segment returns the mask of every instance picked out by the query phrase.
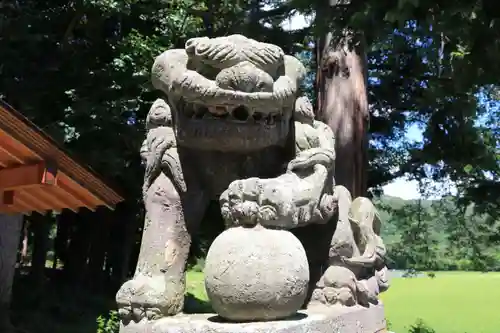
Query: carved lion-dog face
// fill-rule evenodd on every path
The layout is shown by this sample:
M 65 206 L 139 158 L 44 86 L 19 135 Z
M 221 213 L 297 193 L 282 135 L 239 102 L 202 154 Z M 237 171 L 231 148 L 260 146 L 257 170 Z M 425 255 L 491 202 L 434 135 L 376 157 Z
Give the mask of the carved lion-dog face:
M 220 38 L 193 38 L 188 41 L 184 49 L 169 50 L 157 57 L 153 66 L 153 85 L 164 92 L 173 111 L 174 125 L 178 145 L 207 150 L 234 151 L 248 151 L 261 149 L 269 146 L 283 144 L 288 134 L 298 86 L 305 75 L 305 69 L 298 59 L 285 55 L 279 47 L 249 39 L 239 34 Z

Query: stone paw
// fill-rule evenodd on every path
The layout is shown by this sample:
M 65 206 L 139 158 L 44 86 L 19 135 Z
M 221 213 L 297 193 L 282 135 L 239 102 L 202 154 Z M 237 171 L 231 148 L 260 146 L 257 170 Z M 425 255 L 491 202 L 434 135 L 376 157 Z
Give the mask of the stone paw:
M 116 295 L 116 299 L 118 306 L 118 313 L 121 320 L 125 322 L 133 321 L 138 322 L 144 319 L 151 320 L 156 320 L 166 316 L 176 315 L 182 311 L 184 300 L 184 283 L 168 283 L 164 276 L 148 277 L 142 275 L 124 283 Z
M 338 288 L 328 287 L 323 288 L 318 288 L 314 290 L 312 295 L 311 302 L 321 303 L 327 305 L 333 305 L 338 304 L 344 306 L 352 306 L 356 305 L 356 301 L 355 296 L 350 289 L 345 287 Z
M 323 288 L 317 288 L 313 290 L 311 298 L 311 303 L 316 303 L 327 304 L 327 301 L 324 293 L 322 289 Z

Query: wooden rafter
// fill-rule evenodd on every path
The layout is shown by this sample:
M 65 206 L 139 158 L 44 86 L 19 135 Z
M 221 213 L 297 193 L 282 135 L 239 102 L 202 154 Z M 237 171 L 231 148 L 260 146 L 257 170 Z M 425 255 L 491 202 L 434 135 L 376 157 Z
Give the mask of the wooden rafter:
M 0 170 L 0 188 L 4 191 L 15 190 L 32 187 L 37 187 L 45 184 L 50 185 L 54 185 L 56 182 L 57 170 L 47 168 L 44 162 L 38 162 L 38 163 L 27 165 L 22 165 L 14 167 L 8 167 Z
M 75 212 L 84 207 L 92 211 L 101 205 L 111 209 L 124 199 L 108 186 L 89 168 L 78 163 L 47 135 L 22 115 L 11 107 L 0 100 L 0 190 L 3 200 L 0 204 L 0 213 L 24 213 L 28 214 L 34 211 L 43 214 L 51 210 L 60 211 L 64 209 L 69 209 Z

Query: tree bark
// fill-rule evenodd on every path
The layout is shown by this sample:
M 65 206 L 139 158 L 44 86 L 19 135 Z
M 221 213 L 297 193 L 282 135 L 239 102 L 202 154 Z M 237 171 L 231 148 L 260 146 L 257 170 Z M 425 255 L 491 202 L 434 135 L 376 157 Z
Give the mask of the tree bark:
M 335 177 L 337 185 L 344 185 L 351 193 L 353 197 L 366 196 L 368 160 L 367 156 L 369 116 L 367 92 L 367 66 L 366 53 L 363 36 L 350 29 L 343 28 L 334 33 L 330 32 L 317 41 L 317 75 L 316 79 L 317 99 L 317 118 L 330 126 L 336 136 L 336 154 Z M 330 15 L 325 17 L 320 15 L 316 19 L 324 20 L 328 17 L 333 20 Z
M 45 279 L 45 271 L 48 247 L 50 227 L 51 225 L 51 220 L 49 216 L 45 216 L 38 214 L 33 214 L 30 218 L 32 227 L 34 232 L 34 236 L 32 260 L 30 275 L 34 289 L 43 286 Z
M 23 267 L 27 264 L 29 258 L 28 257 L 28 249 L 29 229 L 29 222 L 25 219 L 23 225 L 22 229 L 23 233 L 22 244 L 20 260 Z
M 87 263 L 89 255 L 90 241 L 92 234 L 92 230 L 90 224 L 87 222 L 94 218 L 91 211 L 85 209 L 81 209 L 78 214 L 73 214 L 75 219 L 74 221 L 75 227 L 74 231 L 71 235 L 68 250 L 68 256 L 66 259 L 65 268 L 65 274 L 68 274 L 65 281 L 68 282 L 76 287 L 80 287 L 82 286 L 87 273 Z
M 87 287 L 93 291 L 101 291 L 104 284 L 104 269 L 108 247 L 109 234 L 111 225 L 110 218 L 110 212 L 100 207 L 94 214 L 96 219 L 89 220 L 88 223 L 91 224 L 92 231 L 88 265 Z
M 75 214 L 68 210 L 63 210 L 63 212 L 56 217 L 57 229 L 56 235 L 54 243 L 54 249 L 55 257 L 65 266 L 68 260 L 69 253 L 68 250 L 68 245 L 71 233 L 71 229 L 75 221 Z
M 12 332 L 12 327 L 10 323 L 9 313 L 13 282 L 15 271 L 15 267 L 23 221 L 23 216 L 18 214 L 14 215 L 6 215 L 0 214 L 0 332 Z

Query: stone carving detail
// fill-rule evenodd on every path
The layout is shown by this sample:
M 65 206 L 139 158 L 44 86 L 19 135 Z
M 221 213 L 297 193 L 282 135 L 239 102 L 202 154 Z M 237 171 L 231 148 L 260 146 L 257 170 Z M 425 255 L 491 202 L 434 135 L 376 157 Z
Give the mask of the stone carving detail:
M 376 303 L 377 294 L 388 287 L 384 262 L 385 248 L 380 238 L 380 220 L 371 202 L 365 198 L 357 198 L 353 201 L 345 188 L 335 185 L 333 174 L 335 159 L 333 131 L 323 123 L 315 120 L 312 105 L 306 97 L 298 95 L 298 87 L 305 74 L 305 68 L 297 58 L 286 55 L 278 46 L 258 42 L 239 35 L 216 38 L 193 38 L 187 42 L 184 49 L 167 50 L 156 58 L 152 70 L 152 84 L 165 95 L 153 103 L 146 120 L 147 134 L 140 151 L 146 168 L 143 187 L 143 194 L 146 214 L 140 253 L 134 278 L 122 285 L 116 296 L 123 324 L 179 314 L 184 306 L 185 268 L 193 231 L 199 226 L 210 200 L 219 200 L 222 216 L 228 229 L 217 238 L 207 257 L 206 282 L 207 290 L 219 315 L 231 320 L 264 320 L 284 318 L 298 310 L 305 300 L 309 278 L 308 258 L 311 248 L 303 246 L 288 230 L 319 224 L 335 228 L 330 248 L 328 267 L 313 292 L 312 303 L 347 305 Z M 285 275 L 266 286 L 261 270 L 274 268 Z M 228 294 L 230 284 L 245 286 L 246 294 Z M 233 269 L 228 273 L 220 267 L 230 262 Z M 238 246 L 250 254 L 245 257 L 238 255 Z M 245 265 L 255 271 L 240 272 Z M 272 298 L 276 293 L 284 296 L 277 300 Z
M 323 123 L 315 120 L 311 104 L 306 97 L 299 97 L 295 104 L 295 123 L 296 157 L 289 162 L 285 173 L 274 178 L 263 179 L 255 177 L 233 181 L 220 197 L 222 215 L 228 227 L 236 225 L 254 225 L 258 223 L 264 226 L 276 228 L 290 229 L 312 223 L 325 223 L 329 221 L 335 211 L 335 201 L 333 195 L 333 178 L 331 172 L 335 162 L 334 141 L 333 134 L 330 128 Z
M 231 321 L 265 321 L 283 319 L 295 314 L 301 307 L 307 295 L 309 280 L 309 273 L 307 257 L 304 248 L 298 239 L 289 230 L 269 229 L 258 224 L 253 227 L 231 227 L 218 236 L 210 247 L 206 260 L 204 272 L 205 276 L 205 286 L 210 303 L 219 316 Z
M 145 171 L 143 187 L 143 194 L 145 196 L 154 179 L 161 173 L 161 162 L 168 149 L 176 149 L 176 143 L 171 110 L 167 103 L 161 99 L 157 99 L 153 104 L 147 116 L 146 123 L 147 134 L 141 149 L 141 157 L 145 165 Z M 168 154 L 176 153 L 172 151 Z M 177 183 L 183 183 L 181 180 Z
M 352 201 L 349 191 L 344 186 L 337 186 L 335 191 L 339 207 L 339 216 L 336 229 L 332 240 L 329 255 L 329 265 L 313 293 L 313 301 L 325 304 L 340 304 L 345 306 L 378 304 L 378 294 L 389 288 L 388 271 L 384 261 L 386 252 L 385 246 L 380 236 L 381 222 L 378 212 L 370 200 L 361 196 Z

